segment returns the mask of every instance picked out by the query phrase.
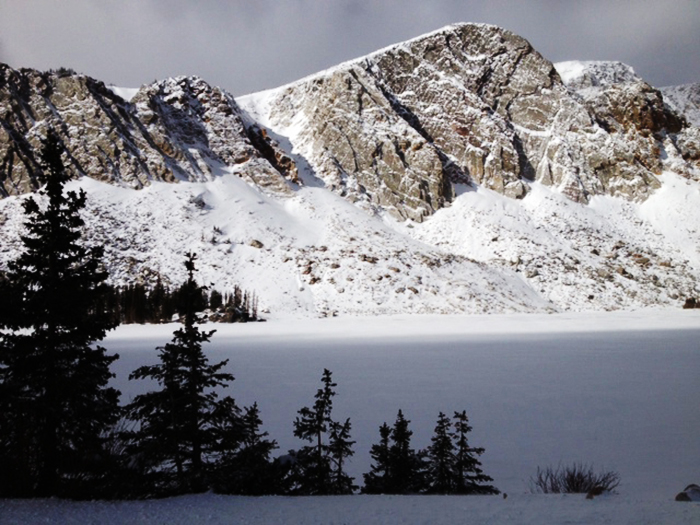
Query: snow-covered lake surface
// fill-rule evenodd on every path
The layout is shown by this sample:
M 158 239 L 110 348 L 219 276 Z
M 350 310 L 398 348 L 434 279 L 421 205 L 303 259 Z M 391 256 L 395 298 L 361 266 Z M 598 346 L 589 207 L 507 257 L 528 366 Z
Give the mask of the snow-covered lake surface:
M 243 325 L 218 325 L 207 352 L 212 362 L 227 358 L 237 380 L 226 391 L 244 405 L 258 401 L 265 428 L 280 445 L 279 455 L 304 444 L 292 436 L 292 423 L 299 407 L 311 405 L 324 368 L 329 368 L 338 384 L 334 407 L 335 419 L 351 418 L 356 446 L 350 470 L 359 485 L 370 464 L 369 447 L 378 440 L 378 427 L 385 421 L 392 425 L 400 408 L 411 422 L 415 449 L 428 446 L 438 414 L 466 410 L 474 429 L 469 443 L 487 449 L 481 458 L 483 469 L 509 497 L 384 497 L 352 496 L 336 498 L 250 498 L 201 495 L 145 502 L 0 501 L 0 523 L 458 523 L 700 523 L 700 503 L 676 503 L 672 498 L 689 484 L 700 482 L 700 311 L 647 310 L 636 312 L 479 316 L 417 316 L 275 321 Z M 582 495 L 530 495 L 528 481 L 538 467 L 574 462 L 592 463 L 596 469 L 616 470 L 622 478 L 617 494 L 587 502 Z M 109 335 L 103 346 L 121 355 L 115 366 L 116 383 L 127 399 L 149 385 L 127 381 L 128 372 L 157 358 L 154 348 L 169 341 L 175 325 L 121 327 Z

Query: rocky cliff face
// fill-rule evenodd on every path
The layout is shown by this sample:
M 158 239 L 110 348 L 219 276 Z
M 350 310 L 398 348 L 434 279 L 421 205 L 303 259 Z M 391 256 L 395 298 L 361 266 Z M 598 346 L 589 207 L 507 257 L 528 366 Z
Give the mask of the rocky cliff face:
M 30 191 L 41 185 L 37 179 L 40 141 L 50 127 L 57 131 L 67 149 L 66 161 L 73 173 L 138 189 L 152 180 L 208 180 L 215 170 L 231 170 L 261 185 L 283 191 L 287 188 L 286 180 L 294 181 L 296 176 L 294 167 L 276 145 L 260 129 L 244 127 L 238 106 L 230 95 L 194 77 L 170 79 L 142 87 L 130 101 L 125 101 L 101 82 L 69 71 L 43 73 L 29 69 L 15 70 L 0 64 L 0 194 L 6 196 Z
M 628 66 L 589 68 L 565 85 L 554 66 L 533 49 L 527 41 L 501 28 L 485 25 L 461 24 L 394 46 L 266 94 L 242 98 L 241 104 L 290 142 L 328 186 L 355 200 L 388 210 L 398 217 L 420 220 L 452 200 L 454 183 L 474 183 L 518 199 L 526 195 L 530 180 L 559 188 L 572 200 L 586 203 L 592 195 L 607 194 L 642 201 L 660 185 L 657 179 L 665 158 L 672 158 L 689 173 L 697 167 L 696 160 L 678 137 L 685 127 L 681 119 L 664 105 L 660 92 L 639 79 Z
M 664 100 L 670 108 L 685 118 L 689 126 L 684 128 L 678 135 L 676 139 L 676 144 L 684 160 L 688 162 L 684 165 L 675 166 L 676 171 L 684 173 L 686 177 L 700 180 L 697 170 L 691 171 L 687 169 L 687 164 L 700 166 L 700 82 L 678 86 L 673 86 L 661 88 Z
M 697 127 L 690 125 L 685 112 L 689 108 L 670 105 L 662 92 L 643 81 L 630 66 L 617 62 L 574 62 L 555 64 L 568 88 L 582 100 L 596 120 L 615 140 L 608 165 L 600 171 L 600 176 L 614 184 L 625 181 L 631 174 L 627 166 L 619 164 L 619 159 L 627 159 L 627 164 L 636 163 L 657 174 L 664 169 L 681 173 L 686 177 L 698 180 L 700 161 L 698 154 L 700 143 Z M 654 179 L 653 185 L 658 186 Z

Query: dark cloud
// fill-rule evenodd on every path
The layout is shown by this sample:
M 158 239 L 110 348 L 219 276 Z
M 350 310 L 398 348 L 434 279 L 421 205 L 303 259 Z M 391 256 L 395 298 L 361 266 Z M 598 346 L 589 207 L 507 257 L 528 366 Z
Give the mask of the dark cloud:
M 13 65 L 43 69 L 66 66 L 118 85 L 134 86 L 171 75 L 194 74 L 239 94 L 274 87 L 378 49 L 460 21 L 486 22 L 500 25 L 527 38 L 549 60 L 620 60 L 633 66 L 640 75 L 656 86 L 700 81 L 700 11 L 696 0 L 662 2 L 646 0 L 530 0 L 493 0 L 486 2 L 471 0 L 340 0 L 336 1 L 300 0 L 239 0 L 226 2 L 178 0 L 123 0 L 115 3 L 98 0 L 0 0 L 0 34 L 4 39 L 0 57 Z

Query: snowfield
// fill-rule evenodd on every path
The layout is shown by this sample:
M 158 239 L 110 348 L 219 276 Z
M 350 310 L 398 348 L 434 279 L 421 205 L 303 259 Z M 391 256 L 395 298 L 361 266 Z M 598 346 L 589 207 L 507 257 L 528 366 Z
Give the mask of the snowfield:
M 114 502 L 71 502 L 56 500 L 0 500 L 0 520 L 3 524 L 54 523 L 266 523 L 490 523 L 571 523 L 688 524 L 700 522 L 700 503 L 675 503 L 674 495 L 700 480 L 700 456 L 697 449 L 700 432 L 700 310 L 661 309 L 630 312 L 468 316 L 404 316 L 310 320 L 283 320 L 241 325 L 216 325 L 211 344 L 204 348 L 212 361 L 230 358 L 229 369 L 237 379 L 226 391 L 244 405 L 258 401 L 265 429 L 280 444 L 279 455 L 304 444 L 292 436 L 292 423 L 299 408 L 311 404 L 325 366 L 338 384 L 333 417 L 351 417 L 355 454 L 349 469 L 359 485 L 370 464 L 369 447 L 378 440 L 378 427 L 385 421 L 392 425 L 399 407 L 410 421 L 415 449 L 427 447 L 439 412 L 466 410 L 472 424 L 471 445 L 485 447 L 482 468 L 509 497 L 361 496 L 310 498 L 269 497 L 251 498 L 203 494 L 156 501 Z M 565 464 L 588 461 L 597 469 L 616 470 L 622 478 L 616 494 L 585 501 L 584 495 L 531 495 L 527 482 L 539 466 Z M 141 326 L 122 326 L 108 336 L 103 345 L 121 356 L 114 369 L 125 400 L 149 386 L 126 380 L 130 370 L 156 359 L 155 347 L 169 341 L 175 325 Z
M 0 501 L 0 516 L 6 525 L 54 524 L 71 525 L 166 524 L 170 525 L 201 524 L 214 525 L 223 524 L 270 525 L 283 524 L 306 525 L 362 525 L 413 524 L 436 525 L 462 523 L 477 525 L 536 525 L 579 524 L 586 525 L 610 523 L 617 525 L 696 525 L 700 516 L 700 504 L 652 500 L 644 498 L 613 496 L 591 501 L 584 499 L 583 495 L 510 495 L 505 500 L 498 496 L 408 496 L 276 497 L 253 498 L 204 494 L 144 502 L 70 502 L 58 500 L 32 501 Z
M 86 178 L 68 184 L 68 190 L 85 189 L 88 195 L 85 214 L 87 240 L 105 246 L 105 260 L 112 282 L 123 285 L 137 281 L 152 285 L 158 277 L 167 285 L 179 285 L 185 280 L 184 254 L 191 250 L 200 257 L 198 280 L 225 292 L 237 285 L 256 294 L 264 318 L 313 318 L 338 315 L 461 314 L 626 310 L 643 307 L 680 306 L 687 297 L 700 297 L 700 184 L 668 171 L 659 177 L 664 185 L 643 203 L 632 203 L 615 197 L 595 196 L 587 207 L 573 202 L 555 190 L 534 182 L 523 200 L 510 199 L 485 188 L 460 187 L 455 201 L 422 223 L 398 222 L 387 216 L 366 211 L 322 187 L 308 185 L 283 195 L 263 191 L 232 173 L 229 168 L 223 167 L 210 182 L 168 184 L 155 182 L 141 190 L 122 188 Z M 23 219 L 20 196 L 0 200 L 0 271 L 19 254 Z

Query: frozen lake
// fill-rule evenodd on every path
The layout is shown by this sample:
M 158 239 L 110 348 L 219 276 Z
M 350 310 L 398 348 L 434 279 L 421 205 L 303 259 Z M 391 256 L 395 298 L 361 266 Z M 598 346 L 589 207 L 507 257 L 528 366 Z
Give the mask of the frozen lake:
M 539 466 L 586 462 L 621 473 L 619 492 L 661 496 L 673 495 L 690 483 L 698 483 L 700 460 L 697 450 L 700 428 L 700 311 L 665 310 L 619 313 L 481 316 L 421 316 L 361 319 L 291 320 L 242 325 L 219 325 L 207 350 L 212 363 L 227 358 L 236 380 L 226 393 L 245 406 L 258 401 L 265 428 L 280 445 L 278 455 L 305 444 L 292 436 L 292 423 L 301 407 L 311 405 L 324 368 L 330 369 L 338 385 L 333 418 L 351 418 L 356 452 L 349 469 L 359 485 L 370 464 L 369 447 L 378 440 L 378 427 L 385 421 L 392 425 L 400 408 L 411 422 L 414 448 L 428 447 L 439 410 L 451 416 L 455 410 L 466 410 L 474 429 L 469 443 L 486 448 L 481 463 L 498 488 L 511 494 L 527 492 L 529 479 Z M 125 380 L 131 370 L 156 359 L 155 347 L 169 341 L 174 326 L 123 326 L 109 336 L 104 345 L 122 356 L 116 365 L 117 384 L 126 398 L 144 390 L 148 384 Z
M 291 320 L 242 325 L 219 325 L 208 350 L 212 363 L 227 357 L 236 380 L 228 392 L 243 405 L 258 401 L 267 431 L 280 443 L 280 454 L 304 444 L 292 436 L 292 423 L 299 407 L 311 405 L 324 367 L 331 369 L 338 384 L 333 417 L 352 419 L 356 455 L 350 469 L 359 484 L 370 465 L 369 447 L 378 440 L 378 426 L 385 421 L 392 425 L 399 407 L 412 422 L 414 448 L 428 446 L 439 411 L 466 410 L 473 426 L 470 445 L 486 447 L 481 463 L 498 488 L 510 494 L 506 500 L 499 496 L 376 496 L 251 498 L 202 494 L 161 500 L 114 502 L 74 502 L 58 500 L 0 500 L 0 521 L 4 524 L 134 523 L 283 524 L 452 524 L 462 522 L 491 524 L 596 523 L 675 525 L 700 523 L 700 503 L 676 503 L 672 498 L 688 484 L 700 482 L 700 311 L 667 310 L 663 311 L 546 315 L 392 317 L 367 319 Z M 588 501 L 581 495 L 530 495 L 527 482 L 539 466 L 567 464 L 575 461 L 593 463 L 597 468 L 616 470 L 622 476 L 618 494 Z M 108 349 L 120 352 L 115 383 L 128 399 L 148 386 L 126 380 L 130 371 L 156 359 L 155 347 L 169 342 L 175 325 L 119 327 L 104 343 Z

